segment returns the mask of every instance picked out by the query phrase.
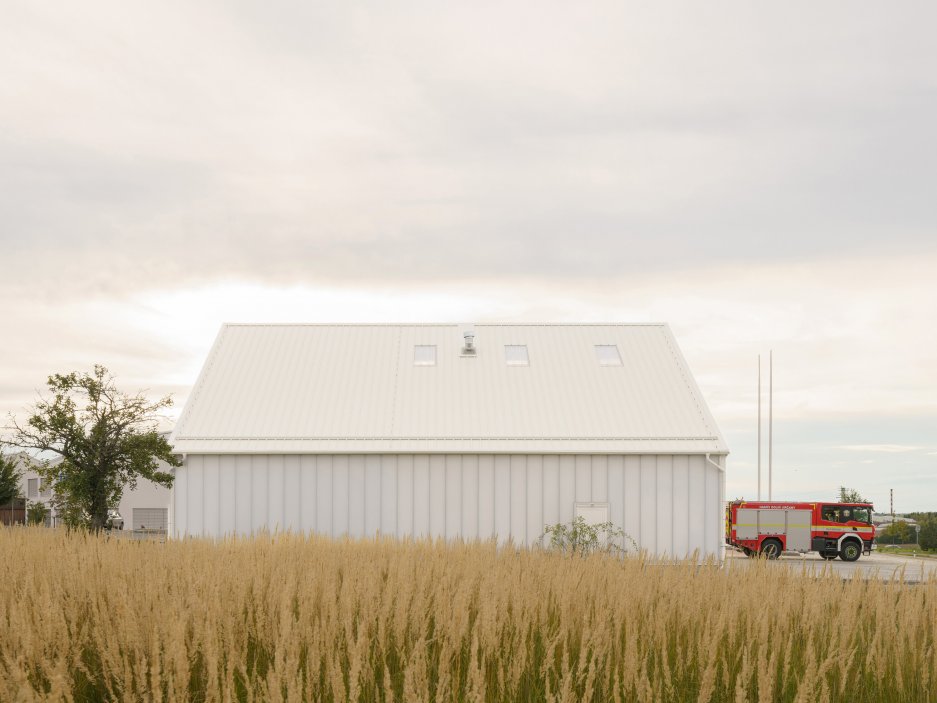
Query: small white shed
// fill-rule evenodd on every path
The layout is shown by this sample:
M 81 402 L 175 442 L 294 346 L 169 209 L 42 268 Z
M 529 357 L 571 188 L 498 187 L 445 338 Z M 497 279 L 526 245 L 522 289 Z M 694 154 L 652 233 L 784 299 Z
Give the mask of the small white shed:
M 644 548 L 663 555 L 722 554 L 726 445 L 668 327 L 664 324 L 612 325 L 529 324 L 460 326 L 448 324 L 368 325 L 226 325 L 222 327 L 170 441 L 185 461 L 175 474 L 169 529 L 174 536 L 248 534 L 261 529 L 312 531 L 334 536 L 385 535 L 508 540 L 525 545 L 537 542 L 547 524 L 571 521 L 577 513 L 595 522 L 606 516 Z

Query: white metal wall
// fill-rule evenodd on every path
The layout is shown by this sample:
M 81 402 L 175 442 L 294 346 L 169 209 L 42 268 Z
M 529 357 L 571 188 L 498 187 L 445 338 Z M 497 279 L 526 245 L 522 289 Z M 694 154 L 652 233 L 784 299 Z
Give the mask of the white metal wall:
M 408 535 L 467 539 L 496 537 L 524 544 L 536 543 L 546 524 L 572 521 L 576 502 L 608 502 L 610 519 L 650 552 L 681 557 L 699 550 L 701 554 L 722 555 L 724 508 L 724 473 L 700 455 L 373 455 L 189 455 L 177 473 L 173 490 L 171 532 L 176 536 L 218 536 L 267 530 L 313 531 L 333 536 Z
M 143 509 L 160 509 L 165 510 L 169 508 L 171 500 L 171 490 L 145 479 L 138 479 L 136 489 L 124 491 L 118 509 L 124 520 L 125 529 L 138 529 L 138 524 L 134 517 L 136 511 Z M 159 462 L 159 471 L 170 471 L 172 467 L 164 462 Z M 145 519 L 141 522 L 149 528 L 157 527 L 157 525 Z

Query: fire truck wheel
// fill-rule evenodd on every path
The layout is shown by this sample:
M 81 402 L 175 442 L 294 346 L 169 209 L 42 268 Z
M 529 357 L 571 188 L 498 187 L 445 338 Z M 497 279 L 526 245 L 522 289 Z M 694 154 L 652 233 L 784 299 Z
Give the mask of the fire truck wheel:
M 780 541 L 773 539 L 768 539 L 763 542 L 761 548 L 761 553 L 766 559 L 775 560 L 780 556 L 782 549 Z
M 845 542 L 844 543 L 840 552 L 840 558 L 844 561 L 853 562 L 859 559 L 863 548 L 854 540 L 850 539 Z

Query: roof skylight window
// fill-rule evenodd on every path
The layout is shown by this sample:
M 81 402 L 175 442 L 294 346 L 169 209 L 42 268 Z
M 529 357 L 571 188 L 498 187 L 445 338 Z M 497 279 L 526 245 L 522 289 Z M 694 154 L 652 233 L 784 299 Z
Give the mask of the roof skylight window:
M 617 345 L 595 345 L 596 356 L 600 366 L 622 366 L 622 360 Z
M 414 366 L 436 366 L 436 345 L 415 345 L 414 350 Z
M 512 366 L 529 366 L 529 362 L 528 349 L 526 345 L 505 345 L 505 360 L 507 365 Z

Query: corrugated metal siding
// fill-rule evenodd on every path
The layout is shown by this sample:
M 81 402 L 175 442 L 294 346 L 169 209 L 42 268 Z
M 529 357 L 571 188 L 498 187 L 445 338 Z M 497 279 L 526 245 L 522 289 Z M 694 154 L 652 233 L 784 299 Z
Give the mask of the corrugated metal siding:
M 643 547 L 655 553 L 681 557 L 694 553 L 721 555 L 724 474 L 702 456 L 670 455 L 402 455 L 242 455 L 190 456 L 178 471 L 173 493 L 173 532 L 176 537 L 244 535 L 263 529 L 315 532 L 336 537 L 377 535 L 508 540 L 528 546 L 538 541 L 546 524 L 572 521 L 575 502 L 609 502 L 610 520 L 621 527 Z
M 455 325 L 349 326 L 285 325 L 225 325 L 171 439 L 179 452 L 488 452 L 633 452 L 637 453 L 726 452 L 725 445 L 667 325 L 477 325 L 477 358 L 460 357 L 461 328 Z M 617 344 L 624 363 L 619 367 L 599 366 L 593 349 L 596 344 Z M 530 366 L 507 366 L 504 357 L 504 345 L 527 344 Z M 413 366 L 414 345 L 437 345 L 437 366 Z

